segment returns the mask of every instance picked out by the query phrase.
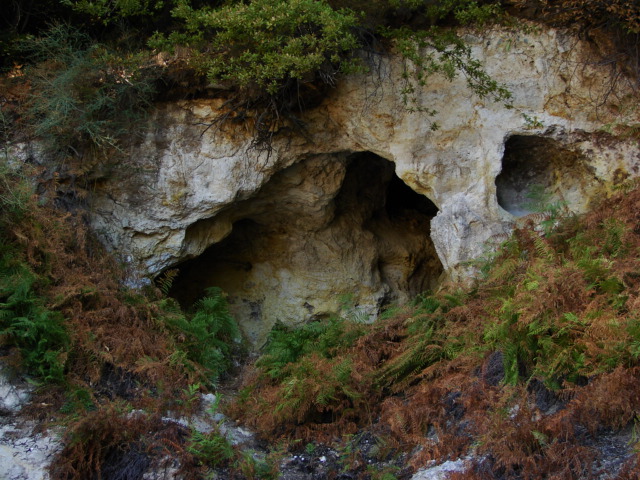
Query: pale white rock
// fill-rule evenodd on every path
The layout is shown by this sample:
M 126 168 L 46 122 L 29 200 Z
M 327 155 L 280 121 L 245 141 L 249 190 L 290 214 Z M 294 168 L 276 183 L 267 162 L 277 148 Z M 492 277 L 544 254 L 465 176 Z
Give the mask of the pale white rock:
M 12 414 L 18 412 L 22 407 L 30 399 L 30 395 L 33 388 L 28 384 L 24 378 L 20 377 L 12 378 L 10 374 L 0 366 L 0 415 Z
M 51 462 L 57 453 L 62 447 L 58 436 L 53 432 L 33 434 L 33 430 L 36 426 L 35 422 L 27 422 L 21 421 L 17 423 L 10 423 L 0 426 L 0 480 L 45 480 L 49 478 L 48 469 Z
M 459 472 L 464 472 L 467 468 L 464 460 L 461 459 L 453 461 L 446 461 L 438 465 L 422 469 L 415 473 L 411 478 L 411 480 L 444 480 L 448 479 L 450 473 Z
M 12 376 L 0 365 L 0 480 L 44 480 L 49 478 L 48 471 L 49 464 L 61 447 L 61 443 L 58 436 L 55 432 L 40 433 L 34 434 L 33 430 L 37 427 L 37 423 L 21 417 L 19 413 L 23 406 L 29 402 L 33 388 L 20 376 Z
M 366 316 L 374 316 L 388 301 L 405 301 L 418 289 L 436 287 L 440 273 L 455 280 L 466 279 L 474 272 L 470 262 L 482 255 L 487 243 L 510 232 L 517 216 L 530 212 L 526 199 L 533 184 L 541 184 L 551 201 L 564 201 L 573 211 L 584 211 L 592 200 L 609 192 L 614 185 L 638 175 L 638 147 L 631 139 L 615 138 L 602 130 L 608 124 L 636 120 L 620 117 L 628 87 L 624 78 L 611 88 L 612 69 L 593 61 L 594 52 L 583 41 L 559 31 L 541 28 L 535 33 L 497 29 L 466 37 L 489 74 L 512 90 L 512 109 L 473 94 L 462 75 L 451 82 L 435 75 L 415 93 L 418 106 L 439 111 L 435 117 L 407 110 L 401 100 L 403 60 L 395 55 L 379 58 L 380 68 L 342 80 L 317 107 L 305 113 L 307 137 L 277 138 L 271 156 L 248 149 L 250 138 L 243 129 L 223 131 L 210 127 L 221 100 L 182 101 L 159 106 L 151 121 L 147 137 L 133 149 L 124 172 L 98 186 L 92 197 L 92 224 L 106 244 L 116 253 L 133 258 L 132 272 L 153 277 L 166 269 L 182 265 L 195 276 L 180 286 L 186 299 L 194 300 L 213 279 L 228 293 L 232 307 L 255 345 L 260 345 L 276 319 L 291 324 L 337 312 L 345 297 Z M 438 210 L 435 218 L 385 214 L 378 200 L 390 184 L 372 186 L 370 195 L 363 186 L 356 197 L 357 213 L 336 211 L 336 206 L 350 191 L 345 178 L 357 152 L 376 154 L 375 162 L 391 161 L 398 177 L 415 192 L 428 198 Z M 214 244 L 213 263 L 201 262 L 200 269 L 181 263 L 198 256 Z M 367 169 L 363 166 L 357 174 L 367 182 Z M 435 120 L 440 129 L 430 129 Z

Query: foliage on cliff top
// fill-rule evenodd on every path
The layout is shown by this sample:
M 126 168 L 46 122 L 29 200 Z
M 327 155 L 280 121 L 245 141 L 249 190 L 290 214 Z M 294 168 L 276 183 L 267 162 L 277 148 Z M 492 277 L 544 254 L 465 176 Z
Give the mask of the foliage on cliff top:
M 240 123 L 254 133 L 254 146 L 269 148 L 274 134 L 303 129 L 300 112 L 316 104 L 341 75 L 367 68 L 367 58 L 383 53 L 392 40 L 407 63 L 407 79 L 401 89 L 408 108 L 430 114 L 436 113 L 413 104 L 415 93 L 435 73 L 449 78 L 464 74 L 473 92 L 504 102 L 510 98 L 506 89 L 491 79 L 451 27 L 469 24 L 479 28 L 501 17 L 501 5 L 515 2 L 480 0 L 375 0 L 371 1 L 289 0 L 216 1 L 184 0 L 46 0 L 36 7 L 26 0 L 14 0 L 9 9 L 0 13 L 0 22 L 7 27 L 0 41 L 5 68 L 18 64 L 9 83 L 22 82 L 24 88 L 5 88 L 1 107 L 17 113 L 23 132 L 44 138 L 55 154 L 94 163 L 97 156 L 116 164 L 121 140 L 136 128 L 155 95 L 216 95 L 226 97 L 226 104 L 215 125 Z M 578 23 L 590 31 L 605 26 L 609 36 L 623 35 L 616 41 L 620 46 L 637 34 L 638 6 L 629 0 L 603 2 L 527 0 L 515 3 L 524 8 L 533 5 L 547 13 L 539 17 L 555 23 Z M 59 41 L 46 60 L 32 50 Z M 615 64 L 633 64 L 632 47 L 627 47 L 625 58 L 615 58 Z M 67 31 L 67 39 L 61 43 L 59 32 Z
M 305 442 L 335 439 L 367 427 L 385 438 L 389 448 L 413 452 L 410 463 L 417 468 L 427 461 L 457 458 L 476 452 L 471 474 L 481 478 L 583 478 L 598 468 L 599 454 L 594 445 L 597 432 L 622 430 L 640 419 L 640 410 L 635 400 L 640 394 L 640 222 L 640 189 L 604 201 L 585 217 L 566 217 L 558 226 L 543 233 L 532 225 L 549 214 L 535 214 L 482 265 L 484 276 L 471 291 L 447 287 L 436 294 L 419 296 L 413 306 L 394 312 L 370 326 L 361 326 L 358 338 L 326 349 L 312 339 L 309 347 L 272 340 L 231 410 L 264 436 Z M 336 339 L 354 328 L 344 319 L 325 326 Z M 302 341 L 306 330 L 320 330 L 321 326 L 311 324 L 294 337 Z M 630 470 L 635 458 L 629 453 Z
M 444 73 L 449 79 L 461 72 L 470 79 L 469 86 L 484 96 L 496 92 L 500 98 L 504 93 L 486 74 L 455 35 L 445 34 L 438 24 L 482 24 L 496 15 L 498 4 L 468 0 L 445 0 L 431 4 L 413 0 L 380 0 L 365 3 L 354 1 L 336 5 L 323 0 L 233 1 L 202 5 L 198 0 L 170 0 L 166 2 L 131 0 L 88 2 L 84 0 L 59 0 L 65 9 L 56 15 L 52 2 L 47 3 L 52 19 L 64 22 L 69 26 L 54 25 L 49 31 L 37 22 L 31 29 L 18 23 L 11 24 L 16 37 L 5 53 L 8 61 L 26 62 L 31 68 L 19 69 L 10 83 L 27 82 L 22 96 L 5 93 L 4 104 L 18 113 L 26 132 L 47 140 L 53 151 L 72 157 L 95 151 L 114 158 L 120 137 L 138 123 L 155 87 L 168 88 L 155 77 L 163 63 L 169 66 L 163 78 L 170 83 L 177 70 L 191 69 L 210 83 L 201 89 L 227 97 L 226 108 L 220 115 L 219 122 L 233 120 L 250 126 L 254 134 L 256 146 L 269 146 L 273 135 L 281 129 L 300 128 L 299 113 L 319 100 L 325 87 L 335 84 L 339 76 L 367 67 L 357 53 L 361 49 L 380 54 L 382 29 L 386 38 L 402 37 L 408 63 L 417 63 L 421 83 L 431 74 Z M 397 29 L 413 19 L 424 26 L 421 34 L 413 34 L 414 29 Z M 134 31 L 156 50 L 152 52 L 139 42 L 127 40 Z M 417 61 L 425 47 L 432 47 L 437 53 L 424 62 Z M 18 1 L 15 12 L 5 13 L 7 23 L 20 14 L 22 2 Z

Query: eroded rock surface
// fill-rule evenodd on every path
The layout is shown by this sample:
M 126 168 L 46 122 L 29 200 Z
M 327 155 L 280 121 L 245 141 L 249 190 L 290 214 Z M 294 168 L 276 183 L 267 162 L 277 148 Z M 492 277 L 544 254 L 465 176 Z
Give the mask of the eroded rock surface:
M 45 432 L 37 432 L 38 422 L 20 415 L 20 410 L 30 401 L 33 388 L 23 378 L 12 375 L 0 363 L 0 480 L 45 480 L 49 478 L 48 468 L 51 461 L 61 448 L 61 442 L 57 433 L 53 431 Z
M 346 306 L 355 307 L 355 313 L 366 319 L 376 314 L 383 305 L 393 301 L 402 302 L 437 285 L 442 269 L 429 234 L 431 220 L 437 213 L 436 207 L 426 197 L 416 194 L 395 175 L 392 163 L 372 154 L 338 154 L 312 157 L 276 173 L 255 197 L 232 206 L 213 221 L 222 221 L 233 225 L 230 235 L 195 259 L 182 264 L 171 293 L 188 306 L 205 293 L 204 288 L 220 285 L 229 295 L 229 302 L 252 342 L 260 344 L 276 319 L 292 325 L 309 318 L 323 318 Z M 187 237 L 205 234 L 211 230 L 206 219 L 187 231 Z
M 564 201 L 576 212 L 586 208 L 591 200 L 638 173 L 638 148 L 631 139 L 616 138 L 602 131 L 603 125 L 626 120 L 619 116 L 628 92 L 624 78 L 613 84 L 613 70 L 594 61 L 589 45 L 552 29 L 533 32 L 498 30 L 479 35 L 468 34 L 475 56 L 483 62 L 489 74 L 512 90 L 513 109 L 472 94 L 464 77 L 451 81 L 435 76 L 417 90 L 417 106 L 439 111 L 435 117 L 407 110 L 400 93 L 405 86 L 403 59 L 393 55 L 378 58 L 370 73 L 346 79 L 317 107 L 305 114 L 306 137 L 278 137 L 271 156 L 249 149 L 250 137 L 241 129 L 221 131 L 212 125 L 221 102 L 213 99 L 177 102 L 159 107 L 150 123 L 149 135 L 131 153 L 128 169 L 98 187 L 93 199 L 93 225 L 111 248 L 130 261 L 133 273 L 154 276 L 168 268 L 182 266 L 183 280 L 176 286 L 185 300 L 197 296 L 205 285 L 216 283 L 227 291 L 240 318 L 258 344 L 276 319 L 297 323 L 334 311 L 345 294 L 368 315 L 388 301 L 402 300 L 436 284 L 440 270 L 453 279 L 467 278 L 471 271 L 468 262 L 482 254 L 488 241 L 507 235 L 517 216 L 528 212 L 526 198 L 536 183 L 552 201 Z M 394 177 L 417 194 L 403 213 L 391 214 L 387 198 L 391 184 L 377 181 Z M 360 158 L 376 159 L 369 166 L 352 167 Z M 427 200 L 431 206 L 421 214 L 421 206 Z M 385 159 L 392 167 L 377 167 Z M 431 130 L 434 120 L 440 128 Z

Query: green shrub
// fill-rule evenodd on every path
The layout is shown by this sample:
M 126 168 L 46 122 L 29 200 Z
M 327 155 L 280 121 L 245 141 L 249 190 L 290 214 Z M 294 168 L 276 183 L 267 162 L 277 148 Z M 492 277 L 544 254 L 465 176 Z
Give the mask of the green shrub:
M 226 464 L 235 457 L 235 451 L 229 441 L 215 429 L 212 432 L 207 434 L 196 431 L 192 431 L 191 437 L 188 442 L 187 451 L 203 463 L 211 467 L 221 466 Z
M 163 7 L 164 2 L 161 0 L 60 0 L 60 4 L 68 6 L 78 12 L 87 14 L 98 19 L 105 25 L 120 20 L 124 17 L 139 16 L 149 16 L 155 11 Z
M 33 201 L 33 187 L 16 169 L 10 166 L 9 159 L 5 158 L 0 160 L 0 340 L 5 344 L 19 349 L 23 366 L 30 373 L 44 381 L 59 382 L 64 378 L 65 354 L 71 341 L 65 328 L 63 315 L 46 308 L 45 299 L 37 293 L 46 283 L 46 279 L 35 273 L 23 259 L 23 252 L 11 238 L 10 233 L 19 222 L 30 221 L 27 217 L 31 208 L 37 208 Z
M 301 422 L 309 419 L 323 412 L 330 412 L 337 418 L 347 418 L 354 415 L 351 407 L 361 399 L 362 395 L 358 390 L 358 383 L 352 378 L 353 366 L 351 359 L 326 359 L 316 353 L 306 355 L 294 363 L 289 364 L 286 369 L 286 376 L 282 381 L 277 403 L 273 414 L 282 421 L 289 422 Z
M 272 95 L 292 80 L 313 80 L 314 71 L 332 77 L 340 71 L 351 68 L 352 63 L 344 57 L 356 48 L 357 42 L 351 30 L 357 23 L 355 15 L 346 11 L 336 11 L 323 1 L 311 0 L 254 0 L 247 3 L 232 3 L 216 9 L 206 8 L 194 9 L 185 1 L 180 2 L 173 12 L 174 16 L 184 21 L 184 30 L 164 36 L 158 33 L 151 41 L 151 45 L 157 48 L 170 48 L 176 45 L 185 45 L 198 48 L 202 53 L 195 58 L 195 65 L 213 81 L 227 81 L 244 88 L 256 87 Z
M 582 342 L 588 324 L 571 312 L 558 317 L 550 315 L 527 323 L 518 322 L 518 314 L 505 304 L 501 321 L 489 324 L 485 331 L 484 338 L 491 350 L 499 350 L 503 353 L 504 379 L 505 383 L 515 385 L 525 373 L 525 381 L 534 376 L 541 378 L 549 388 L 560 389 L 563 379 L 573 383 L 584 373 L 586 345 Z
M 170 34 L 159 32 L 151 38 L 149 45 L 157 49 L 172 50 L 177 46 L 189 47 L 190 53 L 185 58 L 188 64 L 207 75 L 210 81 L 224 88 L 240 89 L 241 94 L 232 96 L 219 120 L 234 118 L 253 121 L 254 145 L 269 148 L 273 136 L 280 128 L 301 125 L 296 113 L 305 108 L 305 86 L 311 91 L 316 91 L 319 84 L 333 85 L 340 74 L 364 70 L 365 66 L 357 53 L 358 49 L 369 50 L 382 43 L 375 39 L 381 35 L 395 42 L 407 65 L 405 81 L 403 96 L 408 109 L 434 115 L 434 111 L 419 104 L 417 92 L 431 74 L 441 73 L 450 80 L 462 73 L 472 90 L 479 95 L 507 102 L 511 94 L 483 70 L 481 63 L 472 57 L 470 48 L 454 31 L 433 26 L 425 30 L 414 30 L 408 27 L 389 28 L 388 14 L 408 11 L 413 16 L 434 25 L 452 18 L 459 24 L 483 24 L 497 17 L 498 4 L 480 5 L 474 0 L 448 0 L 427 5 L 417 0 L 387 0 L 368 2 L 356 0 L 341 2 L 322 0 L 254 0 L 250 2 L 233 2 L 217 8 L 193 8 L 188 0 L 180 0 L 173 12 L 174 17 L 182 22 L 182 28 Z M 425 53 L 427 48 L 431 48 L 433 53 Z
M 137 131 L 136 126 L 144 117 L 145 111 L 150 107 L 153 90 L 153 79 L 148 76 L 149 71 L 141 68 L 142 56 L 121 56 L 100 45 L 93 43 L 89 37 L 66 25 L 56 25 L 38 37 L 25 42 L 24 47 L 29 53 L 33 66 L 27 70 L 32 83 L 27 119 L 34 135 L 42 140 L 49 152 L 61 155 L 77 154 L 82 155 L 88 146 L 104 153 L 118 148 L 119 138 L 125 134 L 130 135 Z
M 165 317 L 165 321 L 173 331 L 175 336 L 184 338 L 180 346 L 180 350 L 174 354 L 174 359 L 177 363 L 182 358 L 196 363 L 206 369 L 209 382 L 215 382 L 231 365 L 231 356 L 234 344 L 239 343 L 241 336 L 239 328 L 229 311 L 226 299 L 221 289 L 213 287 L 207 289 L 205 297 L 196 302 L 193 313 L 185 315 L 178 309 L 174 310 L 173 314 Z
M 278 379 L 286 375 L 286 366 L 296 362 L 304 356 L 314 353 L 318 353 L 325 358 L 331 358 L 340 348 L 349 346 L 360 336 L 365 332 L 362 326 L 339 317 L 332 317 L 327 320 L 310 322 L 297 328 L 286 326 L 280 322 L 276 323 L 270 333 L 262 355 L 256 364 L 271 378 Z
M 64 377 L 65 355 L 71 340 L 64 326 L 64 319 L 60 313 L 48 310 L 43 304 L 44 300 L 34 292 L 34 288 L 40 280 L 17 256 L 16 251 L 0 244 L 0 336 L 4 343 L 19 349 L 23 366 L 30 373 L 47 382 L 61 382 Z

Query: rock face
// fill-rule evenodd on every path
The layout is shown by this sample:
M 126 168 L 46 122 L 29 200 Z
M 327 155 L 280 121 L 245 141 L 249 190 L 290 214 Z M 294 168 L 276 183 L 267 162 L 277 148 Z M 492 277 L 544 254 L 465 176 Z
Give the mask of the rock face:
M 61 442 L 56 432 L 42 433 L 36 433 L 38 424 L 35 420 L 24 418 L 19 414 L 22 407 L 29 402 L 33 388 L 24 378 L 13 378 L 1 363 L 0 366 L 0 480 L 44 480 L 49 478 L 48 468 L 51 461 L 61 448 Z
M 279 172 L 251 199 L 239 202 L 214 219 L 233 225 L 231 233 L 222 241 L 210 247 L 200 256 L 183 264 L 171 293 L 186 304 L 194 303 L 207 286 L 222 286 L 229 294 L 229 300 L 237 316 L 243 320 L 245 331 L 253 342 L 263 342 L 264 319 L 277 319 L 290 324 L 306 318 L 321 318 L 357 303 L 356 313 L 367 318 L 376 314 L 381 306 L 390 301 L 404 301 L 436 285 L 442 269 L 429 235 L 431 219 L 438 213 L 435 205 L 425 197 L 415 193 L 395 175 L 392 163 L 373 154 L 319 155 L 300 162 Z M 203 220 L 186 232 L 188 236 L 198 237 L 210 230 L 211 220 Z
M 345 79 L 320 105 L 304 115 L 307 136 L 279 136 L 270 155 L 248 148 L 251 140 L 241 129 L 221 131 L 213 125 L 220 100 L 183 101 L 159 106 L 151 121 L 148 135 L 131 153 L 131 159 L 121 173 L 100 185 L 93 197 L 92 224 L 107 244 L 131 263 L 132 273 L 154 276 L 169 268 L 181 268 L 173 293 L 187 304 L 202 294 L 205 286 L 218 285 L 228 292 L 231 305 L 254 343 L 259 345 L 275 321 L 300 322 L 335 312 L 346 300 L 365 316 L 375 314 L 384 303 L 404 300 L 437 284 L 441 275 L 460 280 L 472 273 L 467 263 L 481 255 L 490 241 L 505 237 L 517 217 L 531 212 L 529 194 L 541 196 L 545 202 L 565 202 L 573 211 L 584 211 L 590 201 L 638 172 L 638 149 L 633 141 L 605 133 L 602 127 L 633 118 L 620 119 L 628 86 L 605 65 L 598 65 L 588 45 L 552 29 L 529 33 L 497 30 L 467 37 L 489 74 L 512 90 L 513 109 L 478 97 L 469 90 L 465 77 L 448 81 L 435 75 L 415 91 L 417 106 L 439 111 L 435 117 L 406 110 L 400 91 L 406 87 L 403 59 L 393 55 L 374 59 L 370 73 Z M 440 129 L 430 129 L 435 120 Z

